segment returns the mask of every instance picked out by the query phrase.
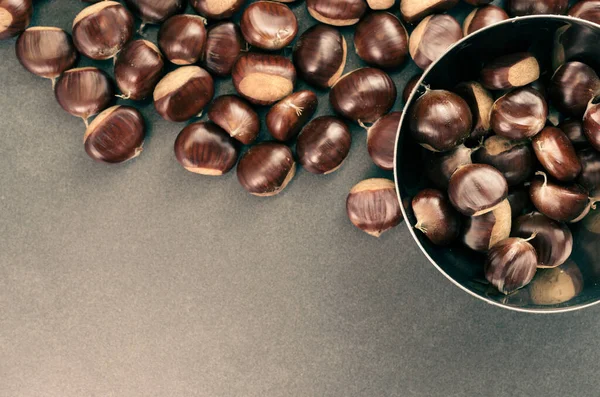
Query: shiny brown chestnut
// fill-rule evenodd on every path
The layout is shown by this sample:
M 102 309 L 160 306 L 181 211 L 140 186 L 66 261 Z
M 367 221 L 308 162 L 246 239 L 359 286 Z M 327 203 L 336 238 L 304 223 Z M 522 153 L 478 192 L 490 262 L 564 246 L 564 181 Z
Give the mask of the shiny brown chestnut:
M 117 55 L 114 67 L 114 73 L 116 82 L 122 94 L 119 96 L 123 99 L 142 100 L 151 95 L 163 75 L 164 63 L 163 57 L 160 51 L 152 42 L 145 40 L 134 40 L 126 45 L 121 52 Z
M 540 67 L 536 58 L 531 54 L 527 52 L 522 52 L 505 55 L 494 60 L 485 65 L 481 72 L 481 82 L 486 89 L 495 90 L 504 90 L 527 85 L 537 80 L 540 76 Z
M 270 105 L 284 98 L 292 93 L 296 78 L 296 73 L 292 62 L 283 56 L 264 54 L 249 53 L 241 56 L 235 64 L 232 72 L 233 84 L 238 93 L 252 103 L 260 105 Z
M 510 18 L 504 9 L 494 5 L 488 5 L 486 6 L 474 9 L 466 18 L 463 24 L 463 34 L 466 36 L 486 27 Z
M 470 134 L 472 129 L 472 115 L 469 106 L 465 100 L 454 93 L 444 90 L 428 90 L 416 101 L 409 111 L 409 127 L 413 137 L 419 144 L 429 150 L 442 152 L 447 151 L 463 143 Z
M 590 101 L 590 102 L 584 114 L 582 123 L 583 131 L 588 142 L 595 150 L 600 150 L 600 97 L 599 97 Z
M 492 210 L 506 199 L 508 194 L 508 185 L 502 173 L 493 167 L 485 164 L 473 164 L 459 167 L 450 178 L 448 190 L 450 201 L 458 211 L 467 216 L 480 216 Z
M 536 178 L 531 182 L 530 191 L 530 199 L 539 212 L 557 221 L 572 222 L 577 221 L 588 213 L 590 201 L 588 197 L 588 191 L 581 186 L 576 184 L 568 185 L 560 185 L 549 180 L 545 172 L 536 172 Z
M 291 149 L 283 144 L 272 142 L 262 142 L 250 148 L 243 156 L 238 163 L 237 170 L 237 178 L 241 185 L 250 193 L 255 196 L 266 197 L 277 195 L 284 189 L 294 177 L 296 170 L 296 166 Z
M 511 235 L 515 237 L 519 237 L 526 238 L 534 234 L 536 235 L 530 242 L 537 252 L 538 258 L 538 262 L 537 266 L 541 268 L 553 268 L 561 265 L 570 257 L 573 247 L 573 237 L 569 228 L 566 224 L 553 220 L 538 212 L 533 212 L 517 218 L 513 224 Z
M 339 169 L 348 155 L 351 145 L 352 138 L 348 126 L 338 118 L 330 116 L 323 116 L 314 119 L 303 128 L 301 133 L 298 138 L 296 146 L 296 151 L 300 164 L 308 171 L 315 174 L 329 174 Z
M 176 14 L 184 12 L 186 5 L 186 0 L 124 0 L 126 5 L 130 9 L 141 19 L 143 23 L 140 29 L 141 31 L 145 24 L 159 24 Z
M 73 66 L 77 59 L 77 52 L 74 46 L 70 35 L 60 28 L 52 27 L 32 27 L 24 31 L 17 40 L 16 45 L 16 54 L 19 61 L 27 70 L 36 75 L 42 77 L 52 80 L 53 84 L 58 76 Z
M 56 99 L 62 108 L 69 113 L 75 116 L 83 119 L 87 126 L 89 117 L 96 114 L 105 109 L 109 106 L 114 97 L 114 88 L 108 76 L 102 71 L 94 67 L 85 67 L 67 70 L 59 78 L 55 86 L 55 95 Z
M 391 180 L 378 178 L 364 180 L 352 188 L 347 198 L 346 207 L 348 216 L 352 224 L 366 233 L 375 237 L 379 237 L 385 232 L 397 226 L 403 219 L 394 184 Z
M 532 206 L 529 196 L 529 191 L 528 186 L 519 186 L 521 187 L 512 188 L 509 192 L 507 199 L 511 207 L 512 219 L 518 217 L 531 210 Z
M 537 305 L 548 306 L 561 304 L 569 301 L 576 297 L 582 292 L 584 284 L 583 276 L 578 266 L 572 260 L 559 267 L 550 269 L 539 269 L 534 278 L 529 285 L 528 290 L 531 301 Z
M 562 112 L 573 117 L 581 118 L 586 110 L 588 104 L 596 95 L 600 94 L 600 79 L 594 70 L 586 64 L 577 61 L 565 63 L 557 69 L 552 77 L 550 87 L 550 96 L 555 106 Z
M 580 0 L 570 8 L 567 15 L 583 19 L 588 20 L 595 23 L 600 23 L 600 0 Z
M 582 167 L 582 171 L 577 180 L 578 183 L 591 191 L 600 188 L 600 153 L 592 148 L 586 148 L 577 152 L 577 156 Z
M 273 138 L 279 141 L 288 141 L 296 137 L 302 128 L 313 116 L 318 106 L 318 98 L 314 92 L 307 90 L 303 90 L 291 94 L 273 106 L 267 114 L 265 120 L 267 128 Z
M 134 19 L 130 12 L 123 6 L 119 3 L 114 1 L 103 1 L 90 6 L 80 12 L 74 19 L 72 28 L 73 40 L 76 47 L 81 53 L 90 58 L 96 60 L 102 60 L 109 59 L 115 56 L 133 36 L 134 30 Z
M 565 182 L 572 181 L 580 174 L 582 167 L 574 148 L 571 142 L 565 134 L 558 128 L 549 126 L 546 127 L 532 139 L 532 145 L 537 158 L 546 171 L 554 178 L 560 181 Z
M 367 144 L 369 155 L 375 164 L 382 169 L 390 171 L 394 169 L 394 160 L 395 144 L 401 117 L 403 112 L 392 112 L 378 119 L 367 131 Z
M 141 153 L 145 137 L 145 122 L 143 117 L 139 111 L 133 107 L 116 105 L 105 110 L 94 119 L 87 129 L 84 136 L 84 143 L 86 152 L 94 160 L 111 164 L 124 162 L 136 157 Z
M 568 119 L 560 123 L 558 127 L 564 132 L 572 143 L 576 148 L 588 146 L 588 142 L 583 131 L 583 125 L 581 120 L 573 119 Z
M 293 55 L 294 64 L 300 77 L 308 83 L 321 88 L 327 88 L 332 86 L 341 76 L 346 65 L 347 49 L 347 45 L 345 39 L 337 29 L 323 24 L 317 24 L 308 29 L 301 35 L 294 48 Z M 314 56 L 314 54 L 319 54 L 319 56 Z
M 429 179 L 439 188 L 447 189 L 449 184 L 450 179 L 456 170 L 462 166 L 472 164 L 472 154 L 476 148 L 469 148 L 464 145 L 460 145 L 449 151 L 443 152 L 434 152 L 429 150 L 423 149 L 424 163 L 424 170 Z
M 201 63 L 209 72 L 218 76 L 226 76 L 230 75 L 235 64 L 242 51 L 244 45 L 244 41 L 240 30 L 238 26 L 232 22 L 222 22 L 210 27 L 207 32 L 207 37 L 201 59 Z
M 369 14 L 365 17 L 357 24 L 354 36 L 354 43 L 356 52 L 359 57 L 367 63 L 385 69 L 396 68 L 402 65 L 406 61 L 408 54 L 408 47 L 409 37 L 405 28 L 398 18 L 389 12 L 375 12 Z M 376 30 L 378 34 L 373 34 Z
M 0 0 L 0 40 L 4 40 L 16 36 L 27 28 L 31 20 L 33 13 L 33 9 L 32 0 Z
M 530 87 L 522 87 L 509 92 L 498 99 L 496 101 L 492 107 L 491 116 L 491 127 L 494 132 L 509 139 L 518 140 L 533 137 L 544 128 L 548 115 L 548 106 L 543 96 L 536 90 Z
M 378 69 L 368 67 L 359 69 L 342 76 L 333 86 L 329 95 L 330 102 L 334 110 L 339 114 L 349 119 L 359 123 L 367 123 L 374 122 L 389 111 L 393 106 L 395 102 L 397 93 L 395 85 L 391 78 L 384 72 Z
M 197 15 L 184 14 L 172 16 L 161 25 L 158 35 L 158 44 L 164 55 L 168 60 L 177 65 L 188 65 L 195 64 L 200 58 L 203 52 L 207 34 L 206 35 L 205 20 Z
M 231 17 L 242 8 L 246 1 L 247 0 L 190 0 L 190 4 L 196 11 L 196 12 L 205 17 L 214 20 L 226 19 Z
M 306 4 L 309 14 L 318 21 L 329 25 L 338 26 L 347 26 L 356 24 L 367 10 L 367 4 L 365 0 L 346 0 L 342 1 L 336 0 L 307 0 Z
M 529 179 L 533 173 L 534 160 L 532 151 L 529 142 L 525 140 L 517 141 L 512 141 L 506 138 L 496 135 L 494 135 L 485 140 L 483 145 L 472 156 L 473 162 L 491 165 L 500 171 L 506 179 L 509 186 L 519 185 Z
M 368 5 L 370 9 L 375 10 L 386 10 L 394 6 L 395 2 L 395 0 L 366 0 Z
M 507 198 L 493 210 L 482 215 L 467 218 L 462 236 L 462 240 L 465 245 L 475 251 L 482 252 L 486 252 L 500 241 L 504 240 L 510 236 L 512 220 L 511 206 Z
M 430 0 L 426 1 L 420 0 L 402 0 L 400 3 L 400 11 L 402 16 L 405 21 L 411 24 L 417 22 L 431 14 L 440 13 L 450 9 L 456 5 L 457 5 L 459 0 Z
M 403 91 L 402 96 L 404 103 L 404 104 L 408 103 L 410 96 L 415 90 L 417 86 L 418 83 L 422 77 L 422 73 L 417 75 L 413 76 L 407 83 Z
M 417 221 L 414 228 L 422 232 L 433 244 L 441 246 L 446 246 L 451 244 L 459 237 L 461 221 L 460 216 L 452 206 L 448 200 L 445 194 L 438 190 L 432 189 L 424 189 L 415 196 L 412 201 L 412 209 Z
M 245 100 L 234 95 L 226 95 L 218 97 L 214 100 L 209 110 L 208 115 L 209 119 L 223 129 L 232 137 L 244 144 L 249 144 L 256 140 L 260 131 L 260 120 L 258 115 L 250 105 Z
M 298 23 L 295 15 L 287 5 L 271 1 L 259 1 L 249 5 L 244 11 L 240 23 L 241 31 L 246 41 L 250 44 L 256 47 L 268 50 L 277 50 L 285 47 L 292 42 L 298 31 Z
M 179 134 L 175 141 L 174 148 L 175 154 L 178 161 L 185 169 L 193 173 L 211 176 L 219 176 L 228 172 L 233 168 L 237 161 L 239 152 L 234 140 L 230 137 L 228 133 L 215 124 L 208 122 L 196 122 L 185 127 Z
M 165 120 L 179 122 L 185 121 L 199 114 L 212 99 L 214 94 L 214 83 L 212 78 L 208 72 L 201 68 L 196 66 L 184 66 L 166 75 L 160 80 L 155 89 L 153 94 L 154 104 L 157 111 Z
M 506 8 L 512 17 L 521 16 L 547 14 L 565 14 L 568 8 L 569 0 L 534 0 L 536 1 L 528 0 L 507 0 Z
M 494 101 L 491 93 L 484 88 L 480 83 L 473 81 L 460 83 L 453 91 L 466 101 L 470 108 L 473 119 L 473 127 L 469 137 L 475 138 L 479 138 L 487 135 L 491 128 L 491 109 L 494 103 Z
M 537 270 L 537 253 L 529 241 L 531 237 L 529 239 L 515 238 L 509 238 L 499 242 L 489 250 L 486 262 L 484 267 L 486 279 L 502 293 L 507 295 L 529 284 L 535 275 Z
M 460 25 L 453 16 L 445 15 L 431 15 L 422 20 L 412 33 L 409 40 L 409 52 L 416 65 L 424 70 L 445 53 L 448 48 L 463 38 L 462 30 Z

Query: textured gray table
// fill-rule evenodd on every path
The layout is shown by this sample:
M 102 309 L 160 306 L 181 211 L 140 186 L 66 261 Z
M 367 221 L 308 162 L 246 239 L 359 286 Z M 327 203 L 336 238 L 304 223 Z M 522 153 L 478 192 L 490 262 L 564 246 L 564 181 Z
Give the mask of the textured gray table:
M 91 161 L 82 149 L 83 122 L 63 112 L 55 101 L 49 83 L 24 71 L 14 57 L 14 41 L 0 43 L 1 130 L 0 140 L 0 397 L 274 396 L 597 396 L 600 389 L 599 363 L 600 308 L 554 316 L 524 315 L 489 306 L 454 287 L 423 258 L 404 225 L 376 240 L 351 227 L 345 215 L 345 196 L 352 185 L 366 177 L 381 175 L 367 157 L 365 132 L 356 127 L 350 160 L 334 175 L 318 178 L 302 170 L 282 195 L 269 199 L 253 198 L 240 187 L 233 172 L 218 180 L 185 172 L 174 159 L 172 144 L 182 125 L 161 121 L 148 103 L 143 111 L 153 125 L 143 155 L 125 166 L 102 166 Z M 70 20 L 84 6 L 77 0 L 39 0 L 34 23 L 57 25 L 70 31 Z M 412 65 L 393 75 L 400 89 L 415 70 Z M 301 3 L 292 7 L 303 17 L 301 31 L 311 23 Z M 329 114 L 328 102 L 322 99 L 319 114 Z M 353 54 L 347 71 L 360 64 Z M 222 84 L 221 92 L 231 91 L 231 85 Z

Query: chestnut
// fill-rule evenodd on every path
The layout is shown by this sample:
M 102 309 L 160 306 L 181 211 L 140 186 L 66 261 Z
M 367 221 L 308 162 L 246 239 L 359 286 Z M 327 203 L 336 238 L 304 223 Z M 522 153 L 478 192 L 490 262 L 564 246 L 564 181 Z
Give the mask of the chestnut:
M 158 43 L 160 48 L 168 60 L 177 65 L 189 65 L 194 64 L 201 58 L 206 40 L 205 20 L 201 17 L 194 15 L 185 14 L 172 16 L 161 25 L 158 35 Z
M 87 129 L 84 136 L 84 143 L 87 154 L 93 159 L 100 162 L 111 163 L 121 163 L 137 157 L 141 153 L 145 137 L 145 125 L 144 118 L 138 110 L 132 107 L 116 105 L 105 110 L 94 119 Z
M 236 163 L 238 158 L 238 149 L 234 140 L 230 137 L 228 133 L 215 124 L 208 122 L 195 122 L 185 127 L 179 134 L 174 145 L 175 154 L 178 162 L 187 170 L 193 173 L 211 176 L 220 176 L 230 171 Z
M 532 145 L 537 158 L 542 165 L 551 176 L 560 181 L 565 182 L 572 181 L 581 173 L 582 167 L 574 148 L 567 136 L 558 128 L 549 126 L 545 128 L 532 139 Z
M 134 30 L 134 19 L 130 12 L 123 6 L 119 3 L 114 1 L 104 1 L 88 6 L 77 15 L 73 22 L 72 31 L 74 43 L 79 52 L 94 60 L 103 60 L 113 58 L 133 36 Z
M 449 151 L 443 152 L 434 152 L 423 149 L 424 161 L 424 170 L 429 179 L 439 188 L 447 189 L 451 177 L 458 168 L 462 166 L 472 164 L 472 154 L 475 149 L 466 147 L 465 145 L 460 145 Z
M 390 171 L 394 169 L 394 160 L 395 144 L 400 122 L 402 116 L 402 112 L 392 112 L 378 119 L 367 131 L 368 136 L 367 141 L 368 151 L 371 158 L 376 165 L 382 169 Z
M 588 145 L 588 142 L 583 131 L 583 125 L 581 120 L 573 119 L 568 119 L 560 123 L 558 127 L 564 132 L 571 142 L 576 148 L 580 147 L 584 147 Z
M 165 120 L 179 122 L 185 121 L 199 114 L 208 103 L 212 100 L 214 93 L 214 85 L 213 80 L 209 73 L 197 66 L 184 66 L 164 76 L 157 85 L 153 93 L 154 103 L 156 110 Z
M 243 156 L 238 163 L 237 170 L 237 178 L 240 183 L 247 191 L 253 195 L 263 197 L 274 196 L 281 192 L 289 183 L 294 177 L 296 170 L 296 166 L 291 149 L 283 144 L 272 142 L 262 142 L 250 148 Z
M 460 25 L 453 16 L 445 15 L 431 15 L 422 20 L 412 33 L 409 40 L 409 51 L 412 58 L 419 68 L 424 70 L 440 57 L 454 44 L 463 38 L 462 30 Z M 420 2 L 422 0 L 415 0 Z
M 315 174 L 329 174 L 337 170 L 342 164 L 348 155 L 351 145 L 352 138 L 348 126 L 336 117 L 328 116 L 323 116 L 314 119 L 302 129 L 302 131 L 298 138 L 296 146 L 296 151 L 300 164 L 308 171 Z
M 461 221 L 460 216 L 452 206 L 448 200 L 445 194 L 438 190 L 432 189 L 424 189 L 415 196 L 412 201 L 412 209 L 417 222 L 414 228 L 422 232 L 433 244 L 441 246 L 446 246 L 451 244 L 459 237 Z
M 568 8 L 569 0 L 534 0 L 536 1 L 528 0 L 507 0 L 506 7 L 510 15 L 514 17 L 519 16 L 546 14 L 565 14 Z
M 239 28 L 234 22 L 221 22 L 210 27 L 207 31 L 207 38 L 201 58 L 201 64 L 211 73 L 218 76 L 227 76 L 231 74 L 233 67 L 241 53 L 244 43 L 243 37 Z
M 491 116 L 491 126 L 493 131 L 497 134 L 507 138 L 515 140 L 529 138 L 534 136 L 544 128 L 548 115 L 548 106 L 543 96 L 536 90 L 530 87 L 522 87 L 509 92 L 498 99 L 496 101 L 492 107 Z
M 584 133 L 586 137 L 589 144 L 597 150 L 600 150 L 600 97 L 590 101 L 584 115 L 582 124 Z
M 586 110 L 588 104 L 596 95 L 600 94 L 600 79 L 594 70 L 585 64 L 580 62 L 575 61 L 563 64 L 557 69 L 552 77 L 550 87 L 550 95 L 554 105 L 562 112 L 573 117 L 581 118 Z
M 121 52 L 117 55 L 114 67 L 114 73 L 116 82 L 122 94 L 120 97 L 124 99 L 138 100 L 142 100 L 151 95 L 163 75 L 164 63 L 163 57 L 160 51 L 152 42 L 145 40 L 134 40 L 126 45 Z
M 580 0 L 571 7 L 568 12 L 568 15 L 571 16 L 583 19 L 588 20 L 595 23 L 600 23 L 600 0 Z
M 342 1 L 338 0 L 306 0 L 306 4 L 309 14 L 318 21 L 329 25 L 338 26 L 347 26 L 356 24 L 367 10 L 367 4 L 365 0 L 346 0 Z
M 530 239 L 514 238 L 509 238 L 499 242 L 490 249 L 485 264 L 485 275 L 487 280 L 502 293 L 507 295 L 529 284 L 535 275 L 537 270 L 537 255 L 535 249 L 530 243 Z
M 232 74 L 234 87 L 240 95 L 247 99 L 252 103 L 260 105 L 270 105 L 282 99 L 292 93 L 296 78 L 296 73 L 292 62 L 283 56 L 264 54 L 249 53 L 241 56 L 237 61 L 234 66 Z
M 201 15 L 214 20 L 226 19 L 231 17 L 242 8 L 246 1 L 247 0 L 190 0 L 191 6 Z
M 250 105 L 244 100 L 234 95 L 226 95 L 218 97 L 214 100 L 209 110 L 208 115 L 209 119 L 223 129 L 232 137 L 244 144 L 249 144 L 256 140 L 260 131 L 260 120 L 258 115 Z
M 159 24 L 176 14 L 179 14 L 184 12 L 186 5 L 186 0 L 124 0 L 128 8 L 132 10 L 142 21 L 142 26 L 139 28 L 142 30 L 145 24 Z
M 399 202 L 397 197 L 394 183 L 391 180 L 378 178 L 364 180 L 352 188 L 347 198 L 346 207 L 348 216 L 352 224 L 366 233 L 375 237 L 379 237 L 385 232 L 397 226 L 403 219 Z
M 498 170 L 491 166 L 484 164 L 472 164 L 459 167 L 450 178 L 448 190 L 450 201 L 458 211 L 467 216 L 478 216 L 491 211 L 506 199 L 508 194 L 508 185 L 505 178 Z
M 560 185 L 548 180 L 546 173 L 540 171 L 535 174 L 542 177 L 537 177 L 531 182 L 530 189 L 530 197 L 532 202 L 538 211 L 552 219 L 559 221 L 574 222 L 589 212 L 589 204 L 588 191 L 581 186 L 576 184 L 568 185 Z
M 25 30 L 28 26 L 31 20 L 33 13 L 33 9 L 32 0 L 0 0 L 0 20 L 2 21 L 0 24 L 0 40 L 4 40 L 16 36 Z
M 600 153 L 592 148 L 586 148 L 577 152 L 577 156 L 582 167 L 582 171 L 577 180 L 577 182 L 591 191 L 600 188 Z
M 404 20 L 409 23 L 414 23 L 419 21 L 430 14 L 441 13 L 457 5 L 459 0 L 430 0 L 426 1 L 420 0 L 401 0 L 400 5 L 400 11 Z
M 19 37 L 16 42 L 16 54 L 19 61 L 23 67 L 35 75 L 52 80 L 53 84 L 60 74 L 69 69 L 74 65 L 77 59 L 77 52 L 74 46 L 70 35 L 60 28 L 52 27 L 32 27 L 24 31 Z
M 385 10 L 390 8 L 394 6 L 395 0 L 366 0 L 369 7 L 373 10 Z
M 507 199 L 511 207 L 512 219 L 518 217 L 531 210 L 532 206 L 529 196 L 529 191 L 528 186 L 523 186 L 519 187 L 510 189 Z
M 354 36 L 354 43 L 356 52 L 359 57 L 367 63 L 385 69 L 397 68 L 403 64 L 407 58 L 408 54 L 408 45 L 409 37 L 405 28 L 398 18 L 389 12 L 375 12 L 369 14 L 365 17 L 357 24 Z M 377 34 L 373 34 L 376 30 Z
M 474 9 L 466 18 L 463 23 L 463 34 L 466 36 L 486 27 L 508 19 L 510 18 L 504 9 L 494 5 L 488 5 L 486 6 Z
M 295 14 L 284 4 L 271 1 L 259 1 L 249 5 L 244 11 L 240 23 L 240 27 L 243 35 L 247 42 L 256 47 L 269 50 L 277 50 L 285 47 L 292 42 L 298 31 L 298 23 Z
M 484 88 L 480 83 L 473 81 L 469 81 L 460 84 L 453 90 L 466 101 L 470 108 L 473 119 L 473 127 L 469 137 L 475 138 L 479 138 L 487 135 L 491 128 L 491 109 L 494 103 L 491 93 Z
M 473 162 L 491 165 L 501 172 L 505 178 L 510 187 L 521 184 L 530 178 L 533 172 L 533 154 L 529 142 L 524 140 L 518 141 L 512 141 L 506 138 L 496 135 L 494 135 L 485 140 L 481 148 L 474 152 L 472 157 Z
M 403 91 L 402 96 L 405 105 L 406 104 L 407 104 L 411 94 L 415 91 L 418 83 L 422 77 L 422 73 L 417 75 L 413 76 L 407 83 Z
M 317 109 L 318 101 L 316 94 L 308 90 L 304 90 L 291 94 L 273 106 L 266 115 L 266 126 L 270 133 L 276 140 L 283 141 L 287 141 L 296 137 L 302 128 L 312 117 Z
M 578 296 L 583 291 L 584 282 L 582 274 L 579 268 L 573 261 L 569 262 L 559 267 L 551 269 L 540 269 L 528 287 L 530 300 L 537 305 L 548 306 L 556 305 L 567 302 Z
M 462 240 L 465 245 L 475 251 L 482 252 L 486 252 L 499 242 L 508 238 L 511 232 L 512 216 L 511 206 L 508 200 L 505 200 L 493 210 L 482 215 L 467 218 L 462 236 Z
M 333 109 L 339 114 L 349 119 L 359 123 L 367 123 L 374 122 L 389 111 L 393 106 L 395 102 L 397 93 L 395 85 L 391 78 L 384 72 L 378 69 L 366 67 L 358 69 L 343 76 L 334 84 L 330 92 L 329 97 Z
M 550 268 L 560 266 L 568 259 L 572 252 L 573 244 L 573 239 L 572 234 L 569 228 L 566 224 L 553 220 L 538 212 L 533 212 L 517 218 L 513 224 L 511 235 L 515 237 L 521 237 L 525 238 L 534 234 L 536 235 L 530 242 L 537 252 L 538 258 L 538 262 L 537 266 L 543 268 Z
M 345 39 L 337 29 L 326 25 L 318 24 L 308 29 L 301 35 L 294 48 L 293 55 L 293 60 L 300 77 L 309 84 L 321 88 L 327 88 L 332 86 L 341 76 L 346 65 L 347 49 L 347 45 Z M 319 56 L 314 56 L 314 54 L 319 54 Z
M 537 80 L 540 76 L 540 67 L 536 58 L 531 54 L 527 52 L 520 52 L 506 55 L 498 58 L 486 64 L 481 73 L 481 81 L 484 87 L 491 90 L 504 90 L 512 88 L 525 86 Z
M 69 70 L 63 73 L 59 78 L 55 86 L 55 97 L 61 107 L 66 111 L 74 116 L 82 118 L 87 126 L 89 117 L 98 113 L 108 107 L 112 101 L 114 96 L 114 88 L 108 76 L 102 71 L 94 67 L 84 67 Z
M 413 137 L 421 146 L 433 151 L 447 151 L 463 143 L 470 134 L 472 129 L 472 114 L 466 101 L 454 93 L 444 90 L 428 90 L 420 97 L 416 101 L 409 111 L 409 127 Z

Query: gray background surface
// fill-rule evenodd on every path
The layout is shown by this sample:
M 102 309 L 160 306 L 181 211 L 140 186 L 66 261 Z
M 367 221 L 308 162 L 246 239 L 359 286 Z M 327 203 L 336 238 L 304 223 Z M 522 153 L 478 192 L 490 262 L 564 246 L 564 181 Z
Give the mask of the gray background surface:
M 301 170 L 282 195 L 268 199 L 251 197 L 240 187 L 233 172 L 221 178 L 203 177 L 184 171 L 174 159 L 172 144 L 183 125 L 161 121 L 148 102 L 142 106 L 152 127 L 142 156 L 120 167 L 93 163 L 82 150 L 83 122 L 63 112 L 54 99 L 49 82 L 31 75 L 19 66 L 14 54 L 14 40 L 0 43 L 0 296 L 0 397 L 270 396 L 598 396 L 600 308 L 552 316 L 519 314 L 496 308 L 475 299 L 449 283 L 421 254 L 404 225 L 376 240 L 355 229 L 345 217 L 345 198 L 350 188 L 365 177 L 392 175 L 380 173 L 367 157 L 365 132 L 355 127 L 353 148 L 346 164 L 332 176 L 318 177 Z M 76 0 L 38 1 L 34 25 L 55 25 L 69 30 L 73 16 L 85 6 Z M 416 70 L 413 64 L 392 74 L 400 91 Z M 312 23 L 301 3 L 291 6 L 302 19 L 301 32 Z M 331 113 L 324 95 L 318 114 Z M 352 54 L 346 71 L 361 64 Z M 220 93 L 232 92 L 231 84 L 220 84 Z M 353 52 L 350 28 L 343 30 Z M 157 29 L 149 28 L 148 36 L 153 39 Z M 100 63 L 110 71 L 111 61 Z

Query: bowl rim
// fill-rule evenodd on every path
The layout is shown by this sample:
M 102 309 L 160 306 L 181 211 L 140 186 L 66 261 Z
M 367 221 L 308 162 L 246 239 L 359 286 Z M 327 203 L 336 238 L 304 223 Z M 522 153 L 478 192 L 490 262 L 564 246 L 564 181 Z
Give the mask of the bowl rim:
M 423 246 L 419 240 L 413 227 L 405 220 L 409 219 L 407 212 L 403 204 L 403 196 L 400 194 L 398 172 L 398 151 L 402 126 L 403 126 L 407 117 L 407 110 L 410 106 L 417 95 L 417 90 L 413 90 L 405 104 L 396 134 L 394 153 L 394 180 L 397 196 L 405 223 L 414 241 L 425 256 L 434 267 L 456 286 L 471 295 L 491 305 L 516 312 L 526 313 L 549 314 L 570 312 L 580 310 L 600 304 L 600 297 L 597 301 L 563 308 L 526 308 L 507 305 L 478 294 L 467 288 L 452 277 L 440 267 Z M 546 20 L 554 20 L 566 22 L 574 22 L 591 27 L 600 31 L 600 24 L 595 23 L 587 20 L 567 15 L 562 15 L 542 14 L 510 18 L 485 27 L 464 37 L 455 43 L 446 50 L 443 55 L 430 64 L 428 68 L 424 70 L 415 87 L 420 87 L 433 68 L 455 48 L 471 40 L 486 31 L 494 29 L 499 26 L 517 23 L 523 21 L 539 19 Z

